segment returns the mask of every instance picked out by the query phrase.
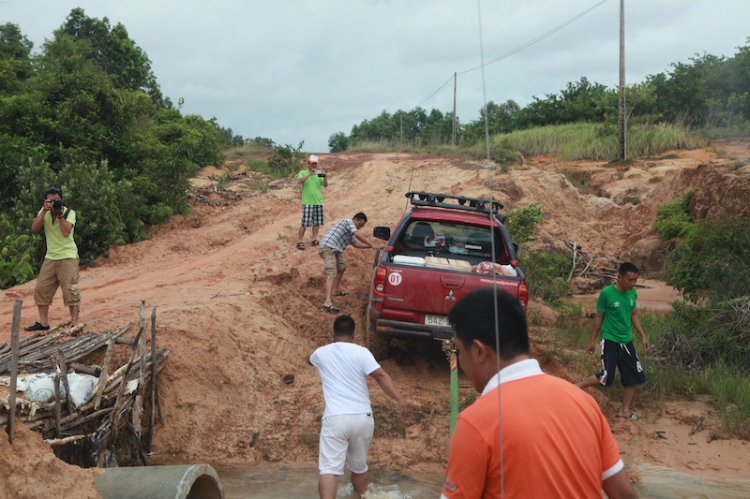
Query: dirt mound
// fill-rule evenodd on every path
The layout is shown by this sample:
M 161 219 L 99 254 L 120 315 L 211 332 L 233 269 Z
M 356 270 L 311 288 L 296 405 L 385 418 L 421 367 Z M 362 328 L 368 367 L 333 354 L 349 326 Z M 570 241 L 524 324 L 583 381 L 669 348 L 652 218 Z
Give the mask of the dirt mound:
M 321 260 L 314 250 L 298 251 L 295 246 L 300 214 L 298 189 L 292 177 L 263 189 L 230 190 L 220 168 L 204 171 L 199 184 L 207 188 L 206 199 L 194 198 L 193 213 L 154 229 L 150 241 L 112 249 L 110 257 L 81 272 L 82 318 L 93 331 L 114 328 L 134 319 L 140 300 L 157 309 L 158 344 L 167 346 L 172 352 L 162 375 L 161 404 L 165 424 L 157 429 L 152 459 L 159 463 L 205 462 L 217 466 L 258 461 L 316 461 L 319 422 L 324 406 L 317 372 L 305 363 L 306 356 L 329 339 L 333 317 L 320 309 L 325 289 Z M 735 161 L 723 155 L 724 142 L 703 150 L 677 151 L 620 168 L 588 162 L 558 163 L 549 158 L 529 159 L 525 165 L 491 173 L 492 194 L 512 209 L 537 200 L 545 213 L 540 244 L 566 249 L 562 240 L 576 241 L 590 253 L 619 258 L 638 246 L 645 256 L 661 245 L 650 227 L 659 205 L 681 196 L 686 188 L 722 184 L 723 195 L 704 198 L 713 207 L 731 199 L 747 199 L 748 169 L 732 169 Z M 363 210 L 371 220 L 364 231 L 369 234 L 374 225 L 394 225 L 406 208 L 406 190 L 422 190 L 487 197 L 488 176 L 483 162 L 423 155 L 344 153 L 320 157 L 330 181 L 324 193 L 327 229 L 342 218 Z M 404 470 L 441 469 L 446 463 L 448 447 L 448 364 L 438 345 L 420 345 L 418 351 L 396 355 L 382 364 L 417 408 L 413 420 L 401 421 L 389 399 L 373 384 L 371 390 L 379 424 L 372 448 L 372 465 Z M 344 254 L 350 264 L 341 286 L 350 293 L 335 303 L 362 325 L 374 252 L 351 248 Z M 32 282 L 1 293 L 0 341 L 7 341 L 13 298 L 24 298 L 23 324 L 36 320 Z M 618 438 L 629 435 L 621 444 L 631 458 L 666 464 L 667 459 L 646 452 L 635 444 L 653 438 L 620 422 L 612 425 Z M 542 328 L 554 327 L 555 313 L 535 304 L 532 309 L 541 321 L 537 327 L 532 320 L 532 335 L 539 338 Z M 572 379 L 553 353 L 535 346 L 548 371 Z M 66 319 L 59 296 L 49 311 L 53 322 Z M 16 450 L 2 449 L 0 468 L 15 460 Z M 731 144 L 733 152 L 748 155 L 749 143 Z M 677 454 L 667 463 L 677 468 L 690 468 Z M 472 390 L 467 380 L 461 379 L 462 401 Z M 705 460 L 720 463 L 719 459 L 709 446 Z M 748 476 L 750 463 L 733 463 Z M 603 400 L 604 413 L 611 416 L 614 410 Z M 292 384 L 283 383 L 287 373 L 296 376 Z

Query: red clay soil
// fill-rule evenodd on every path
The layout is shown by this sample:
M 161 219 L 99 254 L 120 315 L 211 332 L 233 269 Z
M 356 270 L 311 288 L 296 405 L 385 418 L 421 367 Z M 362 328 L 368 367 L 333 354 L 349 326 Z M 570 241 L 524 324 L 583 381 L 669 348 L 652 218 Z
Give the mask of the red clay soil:
M 315 348 L 329 341 L 333 316 L 322 310 L 324 279 L 321 262 L 306 233 L 307 250 L 295 249 L 300 216 L 299 192 L 293 177 L 259 188 L 262 179 L 250 174 L 225 186 L 229 194 L 205 190 L 194 201 L 193 212 L 154 229 L 148 241 L 112 249 L 109 257 L 81 272 L 82 318 L 88 330 L 101 331 L 136 321 L 140 300 L 157 309 L 158 344 L 171 351 L 161 378 L 160 394 L 164 423 L 156 429 L 152 461 L 163 464 L 203 462 L 219 467 L 263 461 L 309 463 L 317 462 L 317 435 L 324 404 L 317 372 L 304 361 Z M 589 162 L 562 163 L 550 158 L 535 158 L 504 173 L 497 170 L 490 175 L 494 195 L 510 209 L 538 201 L 546 214 L 537 245 L 564 247 L 563 240 L 576 241 L 590 254 L 636 259 L 655 269 L 669 250 L 655 238 L 651 227 L 657 208 L 666 201 L 680 197 L 686 188 L 697 187 L 705 200 L 740 199 L 747 192 L 750 167 L 736 168 L 736 160 L 750 157 L 749 142 L 718 142 L 703 150 L 679 151 L 637 161 L 625 168 Z M 327 231 L 337 221 L 363 210 L 369 217 L 366 234 L 376 225 L 394 225 L 406 209 L 405 191 L 422 190 L 487 197 L 488 177 L 484 162 L 432 156 L 342 153 L 319 156 L 330 177 L 324 193 Z M 417 410 L 410 420 L 402 422 L 392 402 L 373 384 L 370 389 L 380 425 L 371 449 L 371 465 L 409 473 L 443 470 L 448 452 L 449 368 L 436 345 L 421 345 L 423 351 L 397 355 L 382 364 Z M 615 404 L 595 392 L 629 463 L 644 462 L 699 474 L 750 477 L 747 442 L 723 436 L 707 445 L 706 436 L 716 423 L 717 413 L 703 401 L 669 403 L 662 407 L 635 407 L 644 417 L 638 422 L 615 420 Z M 3 484 L 13 483 L 13 476 L 32 472 L 39 461 L 46 463 L 40 478 L 45 494 L 27 493 L 27 497 L 89 497 L 71 492 L 67 481 L 90 482 L 94 472 L 58 463 L 42 439 L 25 433 L 12 447 L 0 441 L 0 478 Z M 344 253 L 349 264 L 341 287 L 350 293 L 334 303 L 362 325 L 374 251 L 351 248 Z M 574 381 L 589 373 L 569 373 L 548 345 L 558 314 L 540 303 L 531 302 L 532 339 L 539 340 L 534 348 L 546 371 Z M 8 341 L 14 299 L 23 299 L 23 326 L 36 320 L 33 295 L 34 281 L 0 293 L 0 342 Z M 194 179 L 195 186 L 215 186 L 224 169 L 206 168 Z M 68 319 L 58 294 L 50 312 L 53 324 Z M 702 412 L 709 414 L 700 432 L 687 438 L 690 429 Z M 474 391 L 466 379 L 461 379 L 461 400 Z M 655 430 L 664 430 L 670 439 L 656 439 Z M 286 374 L 295 374 L 294 383 L 284 384 Z

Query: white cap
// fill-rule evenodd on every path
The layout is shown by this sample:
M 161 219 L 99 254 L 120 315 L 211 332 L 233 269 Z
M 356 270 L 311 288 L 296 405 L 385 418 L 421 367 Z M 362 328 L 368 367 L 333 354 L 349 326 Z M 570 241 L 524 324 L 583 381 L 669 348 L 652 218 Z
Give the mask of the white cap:
M 313 163 L 317 164 L 319 160 L 319 158 L 315 155 L 310 155 L 308 161 L 309 163 Z

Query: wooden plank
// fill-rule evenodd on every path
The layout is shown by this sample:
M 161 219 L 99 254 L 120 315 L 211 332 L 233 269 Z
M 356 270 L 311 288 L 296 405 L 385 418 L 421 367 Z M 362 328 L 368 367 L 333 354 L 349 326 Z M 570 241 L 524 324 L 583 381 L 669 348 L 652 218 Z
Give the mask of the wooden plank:
M 55 399 L 55 417 L 56 437 L 59 438 L 61 437 L 61 407 L 60 384 L 60 374 L 56 372 L 54 377 Z
M 107 381 L 109 369 L 109 365 L 114 348 L 114 344 L 113 340 L 109 340 L 102 369 L 100 374 L 98 383 L 95 389 L 94 402 L 94 409 L 98 410 L 100 406 L 104 388 Z
M 11 334 L 11 342 L 12 356 L 10 370 L 10 384 L 8 400 L 9 404 L 9 416 L 8 429 L 9 441 L 12 443 L 14 439 L 15 431 L 16 397 L 18 367 L 19 333 L 22 305 L 22 300 L 15 300 L 13 310 L 13 316 Z
M 150 400 L 151 408 L 149 420 L 149 428 L 146 440 L 146 452 L 150 454 L 152 451 L 152 444 L 155 421 L 157 376 L 156 341 L 156 309 L 155 306 L 152 310 L 151 319 L 151 387 Z

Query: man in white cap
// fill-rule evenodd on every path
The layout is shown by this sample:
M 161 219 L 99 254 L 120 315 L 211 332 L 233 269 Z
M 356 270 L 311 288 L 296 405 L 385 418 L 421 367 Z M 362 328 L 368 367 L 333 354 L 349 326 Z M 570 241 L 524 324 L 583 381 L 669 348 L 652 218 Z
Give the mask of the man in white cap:
M 324 219 L 322 193 L 322 188 L 328 185 L 326 174 L 324 170 L 318 168 L 318 164 L 319 158 L 315 155 L 309 155 L 307 168 L 300 171 L 297 177 L 297 182 L 301 187 L 302 213 L 302 220 L 298 235 L 297 249 L 304 250 L 305 246 L 303 239 L 307 227 L 312 227 L 312 245 L 317 247 L 318 243 L 317 237 L 320 226 L 324 224 Z

